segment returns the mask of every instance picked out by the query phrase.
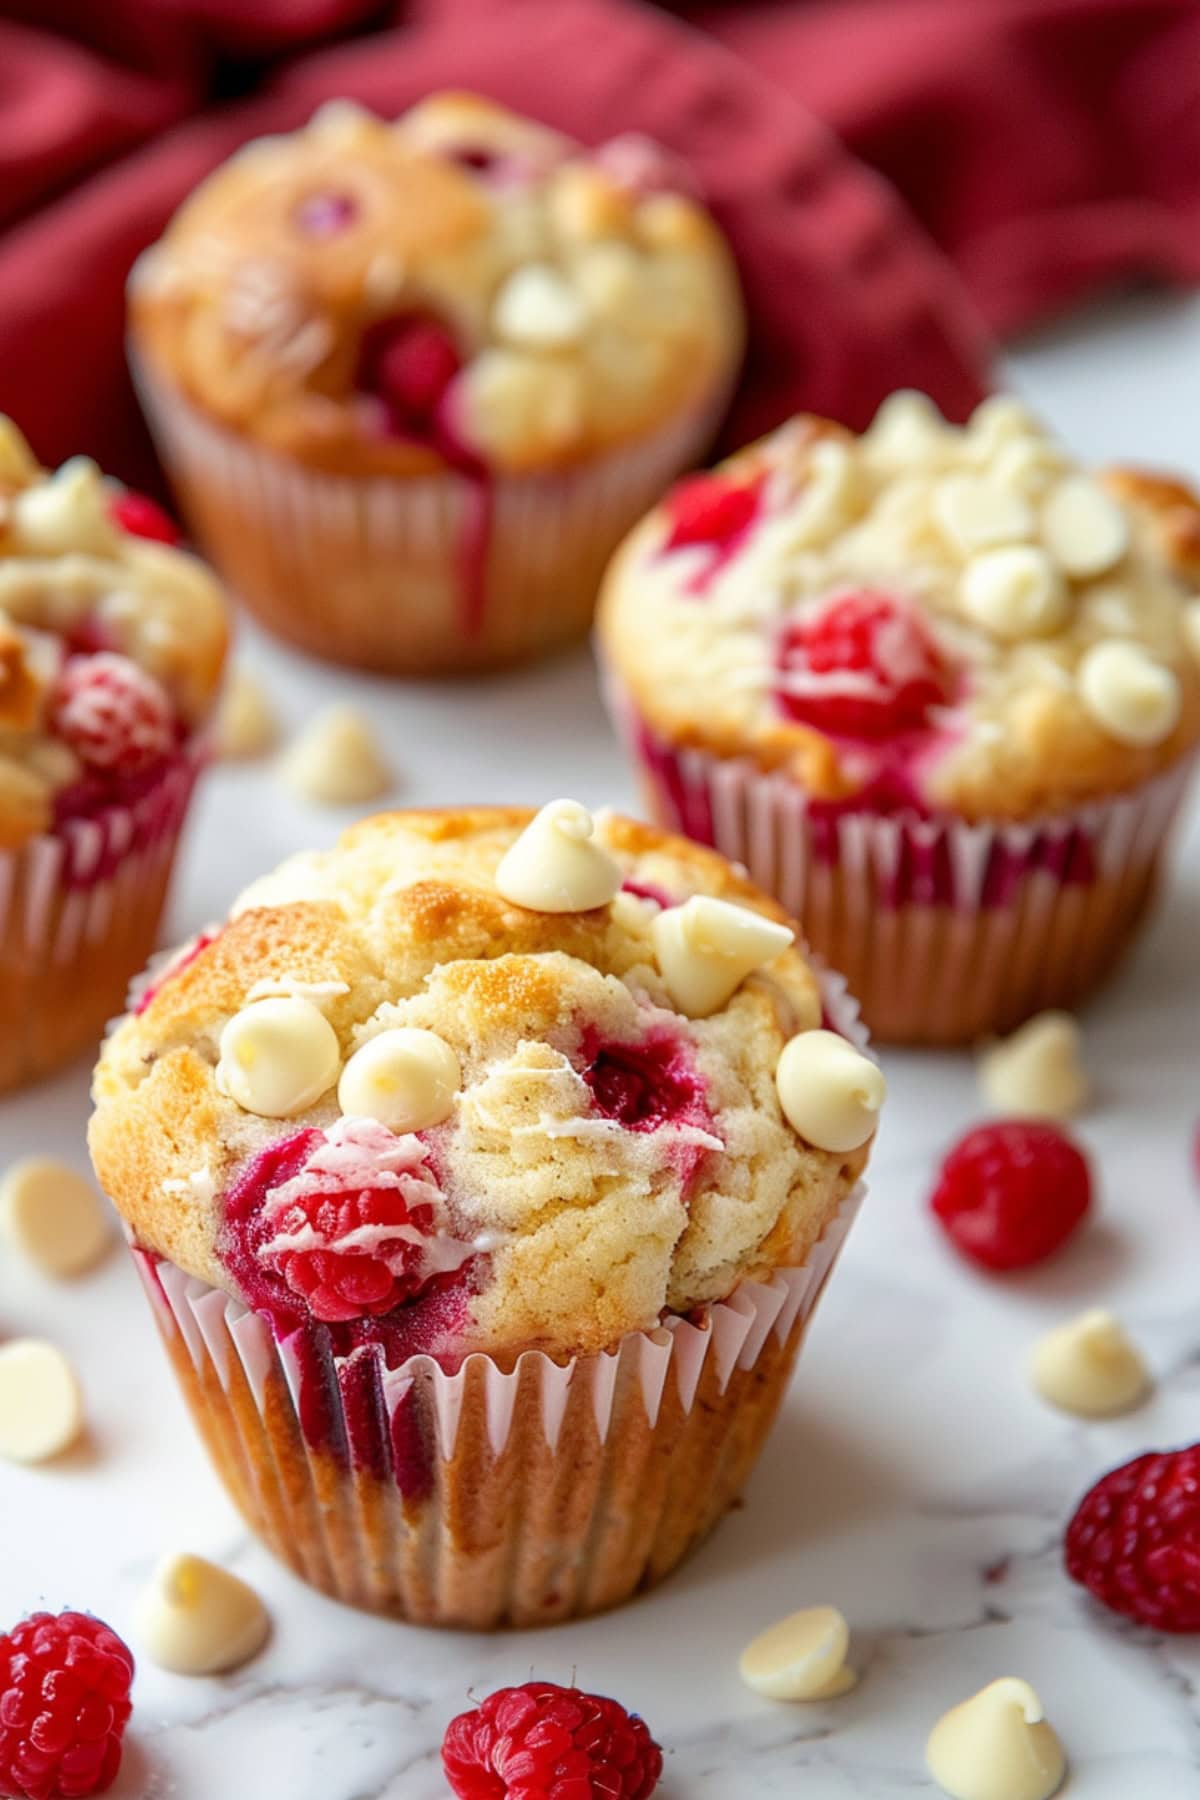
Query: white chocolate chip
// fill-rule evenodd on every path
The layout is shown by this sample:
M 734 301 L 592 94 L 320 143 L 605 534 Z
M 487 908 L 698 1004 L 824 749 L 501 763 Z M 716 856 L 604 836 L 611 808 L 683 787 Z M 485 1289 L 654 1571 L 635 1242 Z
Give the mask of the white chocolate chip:
M 941 531 L 955 548 L 964 555 L 1000 545 L 1018 543 L 1033 536 L 1035 523 L 1032 510 L 1020 494 L 994 480 L 967 474 L 945 476 L 935 486 L 932 501 L 933 516 Z
M 886 469 L 902 468 L 910 472 L 921 466 L 940 466 L 948 457 L 954 438 L 942 415 L 927 395 L 913 390 L 901 390 L 890 395 L 882 404 L 861 440 L 861 446 L 870 461 Z
M 998 639 L 1010 641 L 1051 634 L 1064 624 L 1069 612 L 1069 596 L 1061 577 L 1045 551 L 1033 545 L 1016 545 L 984 551 L 972 557 L 963 571 L 960 591 L 963 606 L 968 618 Z
M 663 909 L 650 926 L 658 965 L 674 1006 L 691 1018 L 705 1018 L 723 1006 L 752 971 L 778 955 L 795 940 L 791 929 L 747 908 L 708 896 L 694 896 L 681 906 Z
M 966 449 L 987 461 L 1004 446 L 1017 441 L 1042 439 L 1044 434 L 1042 424 L 1023 402 L 1012 394 L 998 393 L 988 397 L 975 409 L 966 426 Z
M 1073 474 L 1058 482 L 1046 498 L 1041 517 L 1041 538 L 1059 566 L 1072 578 L 1089 579 L 1105 572 L 1121 560 L 1129 546 L 1129 524 L 1122 507 L 1095 482 L 1085 475 Z
M 1186 643 L 1194 659 L 1200 664 L 1200 599 L 1188 601 L 1183 610 L 1183 630 Z
M 141 1646 L 154 1664 L 180 1675 L 206 1676 L 226 1672 L 245 1664 L 263 1648 L 270 1630 L 269 1616 L 257 1593 L 234 1575 L 203 1558 L 185 1553 L 166 1558 L 137 1602 L 134 1625 Z
M 46 1274 L 61 1278 L 75 1276 L 94 1266 L 113 1245 L 114 1239 L 108 1217 L 92 1184 L 67 1165 L 49 1157 L 32 1157 L 11 1166 L 0 1183 L 0 1222 L 8 1239 Z
M 1001 485 L 1013 488 L 1031 499 L 1040 498 L 1062 475 L 1066 467 L 1066 458 L 1061 448 L 1045 437 L 1017 437 L 1001 443 L 987 465 L 993 480 Z
M 1080 662 L 1076 679 L 1081 700 L 1097 724 L 1110 736 L 1125 744 L 1150 747 L 1164 741 L 1174 729 L 1181 712 L 1181 688 L 1175 672 L 1152 659 L 1138 644 L 1110 640 L 1090 647 Z
M 824 543 L 851 521 L 861 500 L 861 485 L 857 462 L 850 447 L 835 439 L 824 439 L 814 445 L 809 454 L 803 485 L 788 515 L 786 530 L 788 549 L 800 550 Z
M 338 806 L 364 803 L 386 794 L 392 785 L 392 774 L 382 756 L 369 721 L 351 705 L 336 705 L 316 717 L 291 745 L 282 761 L 282 777 L 303 800 L 319 805 Z
M 1109 1312 L 1094 1308 L 1045 1334 L 1036 1345 L 1029 1365 L 1033 1385 L 1042 1398 L 1058 1409 L 1087 1418 L 1111 1416 L 1131 1410 L 1149 1392 L 1150 1376 L 1144 1359 L 1120 1323 Z
M 273 749 L 278 739 L 278 722 L 261 684 L 253 674 L 241 667 L 235 667 L 226 684 L 218 710 L 215 731 L 216 750 L 219 756 L 228 760 L 253 759 Z
M 742 1653 L 739 1664 L 740 1677 L 750 1688 L 766 1697 L 779 1700 L 824 1700 L 843 1694 L 856 1685 L 857 1674 L 846 1662 L 849 1645 L 848 1627 L 842 1614 L 831 1606 L 820 1606 L 797 1611 L 756 1637 Z
M 385 1031 L 367 1041 L 350 1057 L 341 1075 L 338 1090 L 339 1104 L 343 1115 L 372 1118 L 395 1132 L 415 1132 L 438 1124 L 449 1116 L 462 1083 L 461 1068 L 455 1051 L 444 1039 L 427 1029 L 399 1028 Z
M 33 1464 L 44 1462 L 64 1452 L 77 1440 L 83 1426 L 83 1403 L 78 1381 L 71 1363 L 55 1346 L 43 1340 L 23 1338 L 0 1345 L 0 1457 L 20 1463 Z
M 336 145 L 351 144 L 360 136 L 364 129 L 377 126 L 381 123 L 377 115 L 357 102 L 345 97 L 337 97 L 320 104 L 310 117 L 306 130 L 314 138 L 322 142 Z M 261 139 L 257 143 L 275 143 L 275 139 Z
M 221 1034 L 216 1079 L 219 1089 L 246 1111 L 267 1118 L 287 1118 L 300 1113 L 320 1099 L 337 1081 L 340 1067 L 340 1050 L 335 1032 L 321 1011 L 308 1000 L 293 997 L 258 999 L 230 1018 Z
M 100 470 L 89 457 L 72 457 L 49 479 L 25 489 L 14 497 L 12 512 L 14 547 L 26 554 L 53 556 L 73 551 L 103 555 L 114 551 L 120 538 L 108 515 L 108 497 Z
M 1027 1021 L 1011 1036 L 985 1050 L 979 1062 L 979 1083 L 991 1107 L 1002 1115 L 1064 1120 L 1081 1111 L 1088 1099 L 1088 1083 L 1080 1058 L 1081 1034 L 1076 1020 L 1066 1012 L 1047 1011 Z
M 550 265 L 534 264 L 517 270 L 504 284 L 496 299 L 493 312 L 493 325 L 499 336 L 520 347 L 538 349 L 560 349 L 577 343 L 583 334 L 587 320 L 586 309 L 577 291 Z
M 1045 1717 L 1041 1701 L 1028 1682 L 1007 1676 L 992 1683 L 945 1714 L 934 1727 L 927 1742 L 926 1759 L 931 1776 L 952 1800 L 1047 1800 L 1059 1790 L 1066 1773 L 1066 1761 L 1059 1739 Z
M 816 1028 L 793 1037 L 783 1049 L 775 1076 L 782 1109 L 796 1133 L 819 1149 L 845 1154 L 861 1146 L 874 1133 L 886 1091 L 885 1079 L 877 1065 L 836 1032 Z
M 595 840 L 593 816 L 580 803 L 560 799 L 543 807 L 505 854 L 496 871 L 495 886 L 505 900 L 533 911 L 555 914 L 588 910 L 607 904 L 622 887 L 622 869 L 604 847 Z

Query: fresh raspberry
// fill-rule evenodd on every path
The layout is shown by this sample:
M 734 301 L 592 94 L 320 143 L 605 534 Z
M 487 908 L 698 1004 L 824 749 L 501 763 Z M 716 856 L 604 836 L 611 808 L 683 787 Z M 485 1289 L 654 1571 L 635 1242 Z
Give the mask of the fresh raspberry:
M 966 1134 L 945 1159 L 930 1205 L 952 1242 L 963 1255 L 991 1270 L 1000 1271 L 1029 1266 L 1047 1258 L 1064 1243 L 1089 1211 L 1092 1178 L 1086 1158 L 1069 1136 L 1056 1126 L 1038 1121 L 1007 1120 L 978 1127 Z
M 663 1766 L 662 1753 L 642 1720 L 613 1700 L 534 1680 L 522 1686 L 498 1690 L 473 1710 L 452 1719 L 443 1739 L 442 1756 L 446 1777 L 458 1800 L 648 1800 L 657 1787 Z
M 127 657 L 111 652 L 69 657 L 50 700 L 51 729 L 93 770 L 124 776 L 139 774 L 167 757 L 177 742 L 172 702 L 159 682 Z
M 384 1314 L 417 1294 L 427 1285 L 424 1239 L 436 1231 L 432 1205 L 408 1198 L 396 1188 L 309 1192 L 289 1202 L 271 1221 L 271 1236 L 260 1252 L 262 1261 L 284 1278 L 291 1291 L 304 1299 L 314 1318 L 328 1323 Z M 304 1244 L 303 1248 L 284 1247 L 293 1242 Z
M 1109 1608 L 1159 1631 L 1175 1633 L 1200 1632 L 1200 1443 L 1174 1451 L 1146 1453 L 1104 1475 L 1084 1497 L 1068 1527 L 1064 1541 L 1067 1573 Z
M 703 473 L 683 480 L 671 491 L 666 503 L 670 529 L 664 547 L 668 552 L 691 545 L 709 545 L 726 554 L 738 542 L 756 518 L 760 506 L 763 483 L 762 476 L 749 482 L 718 473 Z
M 130 1714 L 134 1660 L 125 1643 L 103 1623 L 88 1615 L 67 1611 L 57 1616 L 44 1612 L 34 1615 L 0 1638 L 0 1794 L 20 1800 L 73 1800 L 109 1789 L 121 1762 L 121 1742 Z
M 173 546 L 181 543 L 181 534 L 175 523 L 162 507 L 149 497 L 133 490 L 125 490 L 113 498 L 109 506 L 109 516 L 119 528 L 129 534 Z
M 446 391 L 462 363 L 450 334 L 436 320 L 407 316 L 378 322 L 366 332 L 361 346 L 357 387 L 376 396 L 384 405 L 390 429 L 398 435 L 429 441 L 438 436 L 437 413 Z
M 779 705 L 788 716 L 829 734 L 877 739 L 925 727 L 929 710 L 948 698 L 947 674 L 935 644 L 916 613 L 889 595 L 866 590 L 837 596 L 816 613 L 789 624 L 781 636 L 778 649 Z

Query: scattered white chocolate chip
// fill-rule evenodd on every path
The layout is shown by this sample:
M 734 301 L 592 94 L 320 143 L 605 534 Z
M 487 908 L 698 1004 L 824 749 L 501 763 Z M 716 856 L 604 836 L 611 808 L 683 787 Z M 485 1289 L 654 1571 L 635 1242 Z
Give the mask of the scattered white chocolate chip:
M 1095 482 L 1085 475 L 1073 474 L 1058 482 L 1046 498 L 1041 515 L 1041 538 L 1060 568 L 1075 579 L 1089 579 L 1110 569 L 1124 556 L 1130 541 L 1129 525 L 1122 507 Z
M 781 953 L 795 940 L 791 929 L 747 908 L 708 896 L 694 896 L 682 905 L 661 910 L 650 927 L 659 968 L 674 1005 L 691 1018 L 705 1018 L 723 1006 L 752 971 Z
M 452 1046 L 434 1032 L 414 1027 L 385 1030 L 362 1045 L 347 1061 L 339 1081 L 338 1100 L 343 1115 L 372 1118 L 395 1132 L 414 1132 L 436 1125 L 449 1116 L 462 1082 L 460 1063 Z
M 505 282 L 496 299 L 493 312 L 493 324 L 499 336 L 520 347 L 536 349 L 560 349 L 578 342 L 586 326 L 586 309 L 577 291 L 550 265 L 532 264 L 519 269 Z
M 380 797 L 390 790 L 394 779 L 381 753 L 369 721 L 351 705 L 337 705 L 317 716 L 294 741 L 284 756 L 281 767 L 285 781 L 302 799 L 318 805 L 338 806 L 363 803 Z
M 237 1668 L 259 1653 L 270 1631 L 270 1619 L 258 1594 L 239 1578 L 202 1557 L 180 1553 L 166 1558 L 137 1602 L 135 1627 L 141 1646 L 155 1664 L 180 1675 L 210 1676 Z
M 1044 1335 L 1034 1348 L 1029 1369 L 1034 1387 L 1047 1402 L 1061 1410 L 1084 1417 L 1106 1417 L 1129 1411 L 1146 1395 L 1150 1386 L 1149 1372 L 1141 1353 L 1117 1320 L 1104 1309 L 1091 1309 Z
M 1088 1082 L 1080 1059 L 1081 1033 L 1076 1020 L 1066 1012 L 1047 1011 L 1027 1021 L 1015 1033 L 985 1050 L 979 1061 L 979 1079 L 985 1097 L 996 1112 L 1015 1116 L 1066 1119 L 1081 1111 L 1088 1099 Z
M 552 802 L 543 807 L 507 851 L 496 870 L 495 887 L 505 899 L 529 910 L 554 914 L 588 910 L 607 904 L 622 887 L 622 870 L 607 850 L 595 838 L 595 823 L 590 812 L 577 802 L 565 799 Z
M 1028 1682 L 1007 1676 L 993 1682 L 945 1714 L 934 1727 L 927 1742 L 926 1759 L 931 1776 L 952 1800 L 1050 1800 L 1062 1784 L 1067 1765 L 1059 1739 L 1046 1719 L 1040 1699 Z
M 856 1685 L 857 1674 L 846 1662 L 850 1636 L 844 1616 L 832 1606 L 819 1606 L 795 1612 L 760 1634 L 744 1649 L 739 1662 L 740 1677 L 750 1688 L 766 1697 L 779 1700 L 824 1700 L 844 1694 Z
M 12 530 L 16 549 L 27 554 L 50 556 L 76 551 L 102 554 L 112 551 L 120 540 L 108 514 L 108 496 L 99 467 L 89 458 L 78 455 L 65 463 L 50 479 L 26 488 L 15 496 L 12 507 Z
M 0 1183 L 0 1222 L 8 1239 L 46 1274 L 62 1278 L 78 1275 L 96 1264 L 115 1242 L 109 1220 L 93 1185 L 69 1166 L 50 1157 L 31 1157 L 12 1165 Z
M 1065 452 L 1056 444 L 1046 438 L 1017 436 L 1000 444 L 988 464 L 992 479 L 1000 485 L 1011 487 L 1030 498 L 1039 499 L 1062 475 L 1066 466 Z
M 268 1118 L 289 1118 L 311 1106 L 334 1085 L 339 1076 L 340 1054 L 337 1035 L 319 1008 L 306 999 L 281 997 L 256 1000 L 231 1017 L 221 1033 L 216 1079 L 220 1090 L 246 1111 Z
M 28 1465 L 44 1462 L 66 1451 L 77 1439 L 83 1426 L 83 1403 L 79 1384 L 71 1363 L 56 1346 L 41 1339 L 23 1338 L 0 1345 L 0 1457 Z
M 274 747 L 278 738 L 278 722 L 260 682 L 249 670 L 235 666 L 226 684 L 218 710 L 215 731 L 216 750 L 220 757 L 230 760 L 250 759 L 263 755 Z
M 1110 641 L 1092 646 L 1084 655 L 1077 670 L 1077 688 L 1085 707 L 1102 729 L 1122 743 L 1150 747 L 1168 738 L 1177 723 L 1181 708 L 1180 684 L 1174 672 L 1154 660 L 1137 643 Z
M 1018 492 L 996 481 L 980 476 L 957 474 L 945 477 L 936 484 L 932 500 L 932 511 L 938 526 L 954 547 L 965 554 L 1006 544 L 1018 543 L 1033 536 L 1035 523 L 1032 510 Z
M 1040 422 L 1025 404 L 1013 394 L 1001 392 L 989 396 L 976 407 L 966 426 L 966 439 L 968 448 L 986 459 L 996 453 L 1003 446 L 1023 439 L 1040 438 L 1043 434 Z
M 908 467 L 913 464 L 939 464 L 944 460 L 953 441 L 951 433 L 940 411 L 926 395 L 915 390 L 899 390 L 890 395 L 880 406 L 861 441 L 862 447 L 870 459 L 886 467 Z
M 1188 601 L 1183 610 L 1183 630 L 1186 643 L 1195 660 L 1200 663 L 1200 599 Z
M 816 1028 L 793 1037 L 782 1051 L 775 1078 L 782 1109 L 796 1133 L 820 1149 L 844 1154 L 861 1146 L 874 1132 L 886 1091 L 885 1079 L 877 1065 L 836 1032 Z
M 1069 609 L 1069 595 L 1060 574 L 1045 551 L 1033 545 L 1014 545 L 980 552 L 971 558 L 964 569 L 960 591 L 964 610 L 971 620 L 995 637 L 1007 641 L 1053 633 L 1065 622 Z
M 791 550 L 801 550 L 824 543 L 851 521 L 861 500 L 861 485 L 857 461 L 850 447 L 833 438 L 818 441 L 809 452 L 802 486 L 786 521 L 786 539 Z

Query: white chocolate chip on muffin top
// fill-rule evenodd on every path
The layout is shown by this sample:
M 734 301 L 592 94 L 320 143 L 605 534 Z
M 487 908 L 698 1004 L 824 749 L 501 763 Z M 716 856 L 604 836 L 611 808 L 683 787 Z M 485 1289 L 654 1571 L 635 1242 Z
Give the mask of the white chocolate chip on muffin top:
M 281 1332 L 313 1317 L 344 1337 L 343 1349 L 381 1332 L 398 1355 L 420 1349 L 454 1360 L 473 1348 L 581 1353 L 728 1295 L 740 1280 L 802 1263 L 854 1185 L 865 1160 L 883 1083 L 872 1062 L 824 1025 L 818 984 L 777 908 L 717 855 L 628 820 L 558 801 L 538 815 L 507 809 L 381 815 L 350 830 L 333 851 L 294 858 L 243 895 L 229 922 L 170 962 L 106 1043 L 96 1075 L 91 1142 L 99 1177 L 142 1246 L 269 1314 Z M 538 860 L 565 817 L 568 886 L 587 857 L 574 908 L 564 911 L 562 880 L 538 887 Z M 815 1104 L 806 1110 L 795 1070 L 782 1098 L 775 1074 L 811 1038 Z M 499 876 L 523 870 L 523 903 Z M 675 916 L 692 923 L 680 938 L 662 928 Z

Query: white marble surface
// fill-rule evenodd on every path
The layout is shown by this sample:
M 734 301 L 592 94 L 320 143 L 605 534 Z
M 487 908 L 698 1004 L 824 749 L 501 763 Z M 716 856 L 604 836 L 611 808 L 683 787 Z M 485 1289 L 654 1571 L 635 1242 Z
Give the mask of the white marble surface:
M 143 1666 L 119 1797 L 188 1800 L 430 1800 L 446 1795 L 437 1753 L 444 1724 L 475 1693 L 537 1674 L 616 1694 L 643 1711 L 668 1751 L 663 1800 L 837 1800 L 931 1793 L 922 1744 L 938 1713 L 995 1675 L 1019 1673 L 1039 1687 L 1072 1757 L 1071 1800 L 1181 1800 L 1200 1791 L 1200 1643 L 1155 1639 L 1099 1613 L 1060 1573 L 1060 1531 L 1077 1497 L 1099 1472 L 1132 1454 L 1200 1435 L 1200 1213 L 1188 1142 L 1200 1104 L 1196 1081 L 1200 814 L 1194 810 L 1177 881 L 1136 958 L 1085 1021 L 1099 1099 L 1082 1128 L 1100 1171 L 1100 1215 L 1061 1263 L 1004 1284 L 977 1279 L 942 1247 L 922 1208 L 935 1156 L 980 1110 L 968 1061 L 954 1056 L 888 1055 L 892 1100 L 873 1169 L 871 1198 L 827 1299 L 787 1409 L 741 1510 L 675 1580 L 627 1610 L 590 1624 L 493 1639 L 422 1632 L 361 1617 L 310 1594 L 245 1537 L 178 1405 L 141 1296 L 122 1256 L 71 1289 L 41 1282 L 6 1253 L 0 1265 L 0 1334 L 46 1333 L 80 1360 L 92 1428 L 88 1447 L 48 1470 L 0 1469 L 0 1623 L 39 1606 L 90 1608 L 127 1632 L 137 1589 L 162 1550 L 187 1546 L 226 1561 L 265 1592 L 277 1623 L 272 1646 L 251 1668 L 221 1682 L 180 1680 Z M 401 801 L 538 800 L 563 791 L 594 803 L 629 799 L 584 655 L 489 686 L 424 688 L 348 678 L 277 650 L 247 632 L 244 648 L 294 725 L 333 694 L 354 692 L 379 724 L 399 771 Z M 1019 383 L 1087 454 L 1134 456 L 1200 471 L 1194 423 L 1200 374 L 1200 303 L 1135 302 L 1027 346 L 1013 363 Z M 306 812 L 263 769 L 219 770 L 203 797 L 173 909 L 180 934 L 217 915 L 242 881 L 303 842 L 332 838 L 340 820 Z M 1144 1343 L 1160 1379 L 1155 1399 L 1127 1421 L 1085 1427 L 1048 1412 L 1027 1388 L 1022 1359 L 1041 1329 L 1092 1301 L 1116 1307 Z M 740 1686 L 734 1664 L 745 1639 L 783 1611 L 820 1600 L 838 1603 L 852 1623 L 861 1687 L 838 1703 L 787 1707 L 760 1700 Z M 0 1105 L 0 1159 L 51 1147 L 82 1164 L 87 1070 Z

